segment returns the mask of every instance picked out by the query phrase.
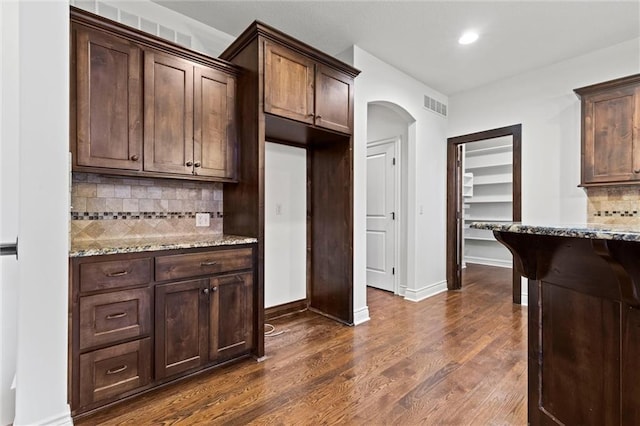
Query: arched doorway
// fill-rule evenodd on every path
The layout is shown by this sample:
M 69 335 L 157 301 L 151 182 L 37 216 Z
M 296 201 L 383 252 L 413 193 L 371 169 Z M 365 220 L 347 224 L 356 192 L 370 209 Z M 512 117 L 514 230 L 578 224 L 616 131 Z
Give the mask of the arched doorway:
M 391 102 L 378 101 L 368 103 L 367 116 L 367 185 L 366 224 L 367 246 L 366 267 L 367 285 L 404 296 L 412 266 L 408 252 L 410 231 L 409 204 L 409 178 L 410 174 L 409 153 L 411 146 L 415 146 L 414 118 L 403 108 Z

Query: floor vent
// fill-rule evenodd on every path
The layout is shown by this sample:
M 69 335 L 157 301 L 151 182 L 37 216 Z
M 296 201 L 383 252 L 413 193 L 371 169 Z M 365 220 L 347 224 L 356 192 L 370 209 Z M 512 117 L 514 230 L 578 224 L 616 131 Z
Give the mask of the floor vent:
M 447 117 L 447 105 L 444 104 L 424 94 L 424 107 L 443 116 Z
M 192 41 L 190 35 L 184 34 L 160 24 L 138 16 L 102 2 L 93 0 L 70 0 L 70 4 L 90 12 L 107 18 L 160 37 L 188 48 L 191 48 Z

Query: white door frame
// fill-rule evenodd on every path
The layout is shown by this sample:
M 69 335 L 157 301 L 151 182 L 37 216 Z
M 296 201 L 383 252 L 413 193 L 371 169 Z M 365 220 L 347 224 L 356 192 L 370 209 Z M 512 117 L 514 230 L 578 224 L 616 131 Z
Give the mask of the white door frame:
M 388 144 L 393 144 L 394 146 L 396 160 L 394 169 L 394 197 L 393 201 L 394 205 L 395 219 L 393 222 L 394 234 L 394 253 L 393 260 L 396 273 L 393 276 L 393 288 L 396 295 L 400 294 L 400 284 L 399 280 L 400 272 L 400 246 L 401 240 L 400 235 L 402 215 L 401 194 L 401 170 L 402 166 L 401 147 L 401 136 L 394 136 L 396 137 L 382 139 L 370 142 L 366 146 L 367 150 L 373 147 Z

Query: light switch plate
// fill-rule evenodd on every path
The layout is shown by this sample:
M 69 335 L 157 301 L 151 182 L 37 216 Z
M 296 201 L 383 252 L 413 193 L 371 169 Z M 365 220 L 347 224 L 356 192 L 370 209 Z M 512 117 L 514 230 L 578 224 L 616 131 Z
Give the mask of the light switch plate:
M 210 225 L 210 214 L 208 213 L 196 213 L 196 227 L 209 227 Z

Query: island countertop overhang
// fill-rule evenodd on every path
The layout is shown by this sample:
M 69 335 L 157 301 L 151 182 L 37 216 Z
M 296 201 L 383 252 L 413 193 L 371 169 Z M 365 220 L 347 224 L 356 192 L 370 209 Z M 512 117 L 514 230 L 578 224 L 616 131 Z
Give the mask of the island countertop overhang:
M 575 224 L 543 225 L 531 224 L 520 222 L 473 222 L 470 227 L 476 229 L 480 229 L 503 232 L 547 236 L 566 237 L 590 239 L 628 241 L 640 242 L 640 227 L 636 227 L 627 225 L 595 224 Z

